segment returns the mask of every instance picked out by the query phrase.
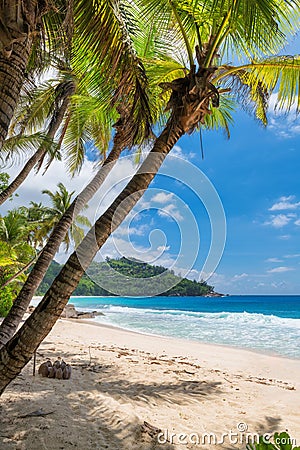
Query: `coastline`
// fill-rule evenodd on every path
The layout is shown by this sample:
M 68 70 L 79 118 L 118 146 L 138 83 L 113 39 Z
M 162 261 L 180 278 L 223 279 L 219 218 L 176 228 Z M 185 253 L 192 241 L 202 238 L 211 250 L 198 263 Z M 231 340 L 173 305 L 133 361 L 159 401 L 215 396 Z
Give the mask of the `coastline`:
M 204 347 L 204 351 L 212 351 L 215 347 L 221 350 L 227 349 L 240 351 L 252 353 L 262 356 L 267 356 L 281 359 L 285 360 L 296 361 L 300 362 L 300 358 L 296 357 L 292 357 L 276 353 L 277 352 L 268 351 L 265 349 L 261 349 L 239 346 L 225 344 L 219 343 L 209 342 L 192 339 L 170 336 L 141 331 L 127 328 L 111 324 L 108 324 L 97 321 L 97 318 L 89 319 L 81 319 L 65 318 L 62 320 L 70 321 L 74 323 L 83 323 L 91 325 L 123 332 L 139 336 L 139 335 L 152 337 L 163 340 L 170 340 L 171 342 L 178 341 L 183 345 L 198 344 Z
M 160 302 L 152 308 L 148 303 L 144 306 L 142 301 L 137 307 L 131 302 L 127 304 L 126 299 L 121 299 L 121 304 L 112 302 L 112 307 L 106 310 L 106 297 L 97 297 L 91 296 L 92 301 L 86 308 L 85 296 L 71 297 L 70 306 L 74 301 L 75 307 L 82 316 L 80 320 L 89 319 L 95 325 L 110 325 L 119 329 L 130 331 L 134 333 L 160 337 L 167 337 L 206 344 L 247 350 L 259 354 L 280 357 L 285 359 L 300 360 L 299 341 L 300 311 L 294 322 L 293 316 L 278 315 L 267 309 L 247 312 L 243 309 L 239 310 L 227 308 L 225 303 L 224 309 L 211 309 L 204 304 L 203 308 L 193 310 L 193 305 L 188 305 L 186 311 L 176 306 L 173 312 L 173 305 L 169 303 L 166 309 Z M 140 311 L 145 310 L 145 319 L 141 319 Z M 33 304 L 37 304 L 40 297 L 35 297 Z M 90 314 L 97 311 L 95 319 Z M 97 314 L 107 316 L 102 318 L 97 318 Z M 161 311 L 162 315 L 156 315 L 156 311 Z M 72 314 L 65 314 L 65 317 L 72 317 Z M 179 310 L 183 316 L 176 315 Z M 289 332 L 290 340 L 285 337 Z M 86 317 L 81 313 L 86 312 Z M 194 321 L 193 316 L 198 317 Z
M 83 324 L 93 327 L 99 327 L 99 338 L 101 335 L 101 342 L 107 345 L 116 345 L 121 347 L 122 345 L 133 346 L 139 350 L 153 352 L 153 348 L 160 349 L 163 342 L 166 347 L 169 355 L 173 356 L 177 354 L 179 349 L 185 352 L 185 356 L 192 358 L 198 358 L 199 354 L 210 355 L 209 362 L 214 362 L 216 365 L 221 359 L 228 362 L 236 358 L 242 361 L 247 361 L 247 364 L 255 358 L 259 358 L 256 364 L 261 362 L 265 365 L 270 357 L 270 366 L 276 365 L 276 371 L 282 362 L 284 369 L 281 375 L 285 373 L 285 365 L 288 360 L 299 372 L 299 383 L 300 381 L 300 359 L 287 357 L 282 355 L 266 353 L 268 352 L 250 348 L 232 346 L 224 344 L 218 344 L 169 336 L 160 335 L 128 329 L 109 324 L 105 324 L 92 319 L 61 319 L 59 320 L 70 322 L 78 325 Z M 105 330 L 109 331 L 107 337 Z
M 32 361 L 28 364 L 21 374 L 5 391 L 1 411 L 1 429 L 0 448 L 37 450 L 43 448 L 51 449 L 96 448 L 147 450 L 155 448 L 169 450 L 202 448 L 227 449 L 245 449 L 246 445 L 233 445 L 228 441 L 212 446 L 176 442 L 179 433 L 214 433 L 218 436 L 231 430 L 235 430 L 242 422 L 250 433 L 270 433 L 287 430 L 300 444 L 300 360 L 296 360 L 266 355 L 243 349 L 138 333 L 85 320 L 60 319 L 37 351 L 37 366 L 49 357 L 53 361 L 59 356 L 72 365 L 73 372 L 71 380 L 60 380 L 36 377 L 32 377 Z M 157 437 L 150 436 L 143 428 L 144 420 L 155 427 L 176 435 L 173 443 L 157 444 Z M 30 417 L 21 420 L 20 415 L 25 415 L 42 407 L 46 411 L 55 411 L 44 417 Z

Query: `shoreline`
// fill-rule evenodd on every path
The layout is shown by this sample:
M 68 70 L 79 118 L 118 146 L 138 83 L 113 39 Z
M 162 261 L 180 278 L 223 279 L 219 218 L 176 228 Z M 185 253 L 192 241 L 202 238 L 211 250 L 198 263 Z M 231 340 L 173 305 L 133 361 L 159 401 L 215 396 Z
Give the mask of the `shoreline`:
M 186 339 L 178 337 L 167 336 L 141 332 L 103 323 L 97 322 L 92 319 L 58 319 L 62 321 L 70 322 L 74 324 L 83 325 L 99 328 L 101 336 L 105 344 L 113 344 L 121 346 L 123 342 L 129 346 L 136 346 L 138 350 L 152 349 L 154 343 L 158 348 L 163 343 L 169 350 L 173 348 L 172 353 L 176 353 L 175 349 L 182 349 L 186 352 L 185 356 L 195 358 L 201 353 L 205 355 L 210 354 L 210 359 L 224 359 L 228 361 L 232 358 L 239 358 L 248 362 L 253 360 L 256 356 L 265 366 L 269 360 L 272 366 L 273 363 L 279 364 L 280 362 L 284 366 L 287 361 L 299 370 L 299 383 L 300 381 L 300 358 L 291 358 L 280 355 L 267 353 L 253 349 L 199 341 Z M 110 332 L 109 339 L 103 333 L 106 329 Z
M 251 347 L 240 345 L 236 342 L 232 343 L 227 343 L 210 341 L 198 340 L 196 336 L 195 339 L 188 337 L 183 337 L 170 334 L 169 335 L 163 334 L 159 334 L 160 330 L 156 332 L 145 331 L 114 324 L 107 324 L 97 320 L 97 317 L 93 318 L 81 319 L 74 319 L 79 320 L 83 323 L 85 320 L 88 323 L 98 326 L 107 326 L 126 331 L 140 335 L 146 335 L 160 337 L 162 338 L 179 339 L 186 342 L 194 342 L 210 346 L 219 346 L 223 348 L 228 348 L 244 350 L 261 355 L 272 356 L 289 360 L 296 361 L 300 360 L 299 352 L 295 352 L 291 355 L 283 352 L 277 352 L 275 346 L 272 348 Z M 89 312 L 94 311 L 94 308 L 84 308 L 84 306 L 76 306 L 75 308 L 79 311 Z M 89 298 L 86 296 L 73 296 L 70 300 L 69 304 L 72 304 L 72 299 Z M 43 298 L 36 295 L 33 299 L 35 302 Z M 101 297 L 89 296 L 92 298 L 104 299 L 108 297 Z M 101 309 L 101 314 L 107 315 L 104 309 L 104 314 Z M 278 316 L 278 318 L 285 320 L 286 318 Z M 292 320 L 294 318 L 287 318 Z
M 208 349 L 212 347 L 217 347 L 221 349 L 226 349 L 238 350 L 252 353 L 257 354 L 263 356 L 268 356 L 281 359 L 293 361 L 300 361 L 300 357 L 292 357 L 283 355 L 276 353 L 266 351 L 263 349 L 259 349 L 247 347 L 237 346 L 219 343 L 211 342 L 207 342 L 198 340 L 172 336 L 156 334 L 127 328 L 111 324 L 107 324 L 97 321 L 97 318 L 91 319 L 80 319 L 64 318 L 60 320 L 70 321 L 76 323 L 84 323 L 105 328 L 118 330 L 138 335 L 153 337 L 161 339 L 169 339 L 173 341 L 178 341 L 186 344 L 190 343 L 194 343 L 205 346 Z
M 52 362 L 60 356 L 73 367 L 71 380 L 50 379 L 32 375 L 32 360 L 8 387 L 2 397 L 0 420 L 1 424 L 0 448 L 8 450 L 38 450 L 45 448 L 53 450 L 76 448 L 122 450 L 181 450 L 188 449 L 245 450 L 246 446 L 226 441 L 215 445 L 196 445 L 189 442 L 181 443 L 177 439 L 180 433 L 190 434 L 214 433 L 218 437 L 232 430 L 236 432 L 241 423 L 249 433 L 272 433 L 286 430 L 300 444 L 300 361 L 259 354 L 251 351 L 172 338 L 141 334 L 101 324 L 96 325 L 89 320 L 60 319 L 37 350 L 37 367 L 49 357 Z M 157 441 L 157 434 L 145 427 L 144 421 L 167 434 L 175 433 L 174 442 L 161 444 Z M 50 414 L 43 417 L 22 417 L 41 409 Z

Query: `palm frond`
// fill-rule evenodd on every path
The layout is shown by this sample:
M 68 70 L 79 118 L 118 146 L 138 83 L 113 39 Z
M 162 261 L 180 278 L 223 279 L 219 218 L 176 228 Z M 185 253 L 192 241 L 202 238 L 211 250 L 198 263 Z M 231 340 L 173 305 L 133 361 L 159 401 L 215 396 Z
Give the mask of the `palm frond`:
M 73 41 L 75 46 L 77 55 L 74 59 L 75 68 L 79 68 L 80 73 L 85 73 L 85 80 L 95 88 L 98 84 L 99 93 L 103 91 L 101 87 L 105 86 L 114 106 L 118 109 L 122 117 L 122 122 L 126 121 L 126 127 L 123 126 L 123 135 L 121 145 L 130 147 L 149 135 L 152 121 L 147 92 L 147 79 L 143 65 L 134 48 L 132 37 L 138 25 L 135 16 L 136 9 L 133 3 L 128 1 L 109 0 L 87 1 L 80 0 L 76 5 L 75 37 Z M 98 76 L 94 75 L 96 66 L 98 70 Z M 110 94 L 107 88 L 110 84 Z
M 30 156 L 36 152 L 37 148 L 43 146 L 46 152 L 50 154 L 57 152 L 57 144 L 53 140 L 48 138 L 44 133 L 38 132 L 31 135 L 18 134 L 10 137 L 5 140 L 1 149 L 0 158 L 0 162 L 5 166 L 9 167 L 13 164 L 18 164 L 26 159 L 27 160 Z
M 45 122 L 53 109 L 55 98 L 55 87 L 59 84 L 59 80 L 48 80 L 30 91 L 25 95 L 23 94 L 20 99 L 19 104 L 16 110 L 12 124 L 10 128 L 10 136 L 14 133 L 18 133 L 20 134 L 25 132 L 29 133 L 33 133 L 44 128 L 45 126 Z
M 72 27 L 72 1 L 65 2 L 64 0 L 52 0 L 38 3 L 36 12 L 38 19 L 35 30 L 31 30 L 34 37 L 30 56 L 27 68 L 27 73 L 33 80 L 43 76 L 44 72 L 49 68 L 54 57 L 60 54 L 66 53 L 66 49 L 69 42 L 69 34 Z
M 84 230 L 80 227 L 75 224 L 72 224 L 70 230 L 70 234 L 74 243 L 76 248 L 79 245 L 82 240 L 84 236 Z M 66 248 L 66 252 L 69 248 L 70 242 L 70 238 L 69 236 L 67 241 L 64 241 Z
M 88 139 L 86 128 L 86 123 L 88 118 L 79 107 L 79 103 L 80 99 L 78 97 L 74 97 L 71 102 L 70 109 L 71 113 L 70 120 L 63 139 L 63 146 L 62 148 L 64 161 L 69 172 L 74 175 L 74 174 L 79 172 L 81 168 L 84 161 L 85 151 L 85 143 Z
M 210 57 L 216 52 L 222 57 L 227 56 L 228 60 L 260 58 L 267 54 L 276 55 L 287 43 L 289 38 L 296 33 L 299 28 L 300 13 L 298 1 L 271 0 L 187 0 L 183 2 L 179 0 L 177 4 L 188 12 L 194 19 L 199 31 L 200 45 L 206 45 L 212 37 L 214 41 L 214 48 Z
M 292 56 L 284 56 L 282 57 L 274 57 L 265 59 L 261 61 L 253 61 L 252 63 L 238 67 L 224 66 L 216 76 L 214 82 L 222 82 L 222 80 L 229 83 L 236 79 L 245 84 L 248 88 L 253 100 L 258 102 L 258 112 L 261 107 L 265 110 L 266 105 L 262 103 L 267 101 L 267 97 L 274 91 L 278 91 L 278 97 L 277 108 L 289 111 L 293 106 L 298 113 L 300 109 L 300 97 L 299 93 L 300 81 L 300 56 L 290 57 Z M 256 91 L 257 98 L 252 96 Z
M 232 115 L 236 107 L 236 102 L 233 97 L 227 94 L 220 95 L 220 103 L 218 108 L 211 106 L 211 114 L 206 115 L 205 118 L 204 128 L 208 130 L 213 130 L 218 131 L 219 129 L 223 129 L 228 139 L 230 138 L 230 127 L 234 121 Z
M 82 215 L 80 215 L 76 217 L 76 223 L 83 226 L 89 227 L 93 226 L 92 225 L 88 218 Z
M 145 67 L 150 83 L 149 89 L 151 94 L 150 96 L 151 104 L 155 104 L 155 107 L 153 107 L 155 122 L 160 121 L 162 126 L 165 119 L 164 115 L 164 111 L 169 99 L 169 93 L 163 91 L 160 87 L 160 83 L 171 82 L 174 80 L 186 76 L 187 69 L 178 62 L 169 57 L 165 57 L 165 59 L 151 59 L 145 60 Z

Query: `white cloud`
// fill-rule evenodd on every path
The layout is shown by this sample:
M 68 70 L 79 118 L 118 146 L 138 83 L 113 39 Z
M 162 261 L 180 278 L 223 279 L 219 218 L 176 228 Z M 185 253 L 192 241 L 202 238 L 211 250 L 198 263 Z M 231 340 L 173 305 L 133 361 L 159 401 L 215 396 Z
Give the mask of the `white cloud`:
M 291 235 L 282 235 L 278 237 L 280 240 L 289 240 L 291 237 Z
M 72 178 L 67 174 L 63 163 L 55 160 L 45 174 L 40 173 L 36 174 L 32 171 L 17 192 L 19 196 L 13 198 L 13 201 L 5 203 L 1 208 L 1 213 L 4 214 L 7 210 L 24 205 L 28 205 L 30 201 L 41 202 L 45 204 L 49 204 L 48 196 L 42 194 L 42 190 L 46 188 L 52 191 L 56 191 L 58 182 L 62 182 L 69 191 L 81 192 L 84 187 L 96 174 L 93 161 L 85 160 L 79 175 Z M 110 173 L 106 180 L 90 202 L 88 209 L 84 210 L 83 214 L 87 216 L 92 223 L 107 209 L 135 172 L 137 167 L 132 158 L 125 157 L 120 159 Z M 73 250 L 72 246 L 67 254 L 63 252 L 63 245 L 54 257 L 59 262 L 65 262 L 67 258 Z M 12 180 L 17 175 L 22 166 L 15 166 L 6 171 L 10 174 Z
M 278 202 L 274 204 L 273 204 L 271 208 L 269 208 L 269 211 L 273 211 L 290 210 L 294 210 L 299 208 L 300 204 L 300 202 L 292 202 L 295 198 L 294 194 L 289 196 L 284 196 L 280 197 Z
M 139 245 L 135 244 L 129 240 L 118 237 L 113 234 L 107 241 L 100 251 L 97 259 L 104 259 L 107 255 L 108 257 L 117 258 L 123 256 L 128 257 L 132 257 L 146 262 L 153 265 L 159 265 L 176 270 L 174 266 L 176 262 L 172 256 L 168 254 L 169 246 L 163 246 L 155 248 L 154 247 Z M 164 251 L 162 251 L 162 247 L 164 247 Z
M 278 258 L 269 258 L 264 261 L 268 262 L 275 263 L 283 262 L 283 260 Z
M 23 205 L 27 205 L 31 200 L 46 203 L 47 196 L 43 195 L 41 191 L 46 188 L 52 191 L 56 191 L 58 182 L 62 182 L 69 191 L 81 192 L 82 190 L 95 175 L 96 172 L 93 161 L 85 160 L 79 175 L 72 177 L 67 174 L 65 166 L 62 162 L 54 160 L 46 173 L 42 176 L 42 171 L 37 174 L 32 171 L 27 178 L 18 191 L 19 197 L 14 197 L 13 202 L 7 202 L 3 207 L 4 211 L 6 206 L 9 209 Z M 120 159 L 113 168 L 102 186 L 89 204 L 90 206 L 88 213 L 90 220 L 94 219 L 96 211 L 104 211 L 123 188 L 136 171 L 137 167 L 132 158 L 125 157 Z M 22 166 L 15 166 L 6 171 L 10 174 L 12 180 L 20 170 Z
M 275 228 L 281 228 L 287 225 L 292 219 L 296 217 L 296 215 L 292 213 L 288 213 L 290 214 L 284 214 L 272 215 L 269 221 L 265 222 L 265 225 L 270 225 Z
M 174 194 L 172 193 L 159 192 L 153 196 L 151 200 L 158 203 L 163 204 L 170 202 L 174 196 Z
M 296 253 L 298 254 L 290 254 L 284 255 L 284 258 L 290 259 L 291 258 L 296 258 L 300 257 L 300 253 Z
M 232 281 L 235 282 L 248 277 L 250 275 L 247 273 L 243 273 L 241 274 L 237 274 L 232 277 Z
M 295 221 L 294 224 L 298 226 L 300 226 L 300 219 L 299 219 Z
M 271 95 L 269 103 L 269 114 L 270 116 L 268 128 L 273 131 L 278 137 L 283 139 L 287 139 L 291 138 L 300 134 L 300 128 L 296 113 L 297 107 L 296 103 L 293 104 L 288 114 L 284 111 L 280 111 L 276 108 L 278 101 L 278 95 L 279 94 L 275 93 Z
M 196 153 L 189 151 L 188 154 L 185 154 L 182 149 L 179 145 L 175 145 L 172 149 L 170 153 L 171 156 L 180 158 L 188 160 L 195 157 L 196 155 Z
M 160 245 L 162 246 L 158 246 L 157 249 L 160 253 L 161 252 L 168 251 L 170 248 L 170 246 Z
M 172 149 L 170 154 L 175 157 L 177 157 L 184 158 L 185 156 L 182 149 L 179 145 L 175 145 Z
M 180 212 L 177 208 L 175 204 L 169 204 L 162 209 L 158 210 L 158 215 L 161 217 L 165 217 L 171 220 L 174 219 L 179 221 L 183 220 L 183 217 Z
M 280 266 L 275 268 L 274 268 L 267 271 L 269 273 L 282 273 L 290 271 L 292 271 L 295 269 L 293 268 L 292 268 L 284 266 Z
M 138 202 L 137 205 L 134 210 L 135 220 L 140 220 L 142 216 L 140 214 L 136 214 L 136 210 L 137 211 L 140 213 L 151 208 L 151 202 L 146 200 L 142 197 Z
M 282 281 L 277 283 L 275 282 L 271 283 L 271 287 L 275 288 L 276 289 L 281 288 L 285 288 L 289 285 L 284 281 Z
M 145 224 L 138 227 L 130 227 L 130 226 L 123 223 L 123 224 L 119 226 L 115 232 L 115 235 L 118 236 L 129 236 L 133 235 L 138 236 L 143 236 L 147 233 L 148 227 L 149 226 Z

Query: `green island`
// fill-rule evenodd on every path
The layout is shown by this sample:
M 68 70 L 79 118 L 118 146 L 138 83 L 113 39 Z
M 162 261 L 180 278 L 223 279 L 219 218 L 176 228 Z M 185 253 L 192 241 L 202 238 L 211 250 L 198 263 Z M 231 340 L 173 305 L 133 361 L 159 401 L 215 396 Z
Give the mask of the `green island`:
M 166 296 L 219 296 L 223 294 L 214 293 L 214 287 L 209 285 L 206 281 L 197 282 L 196 280 L 191 280 L 175 275 L 173 271 L 169 270 L 162 266 L 151 265 L 147 263 L 133 258 L 129 259 L 125 257 L 118 259 L 113 259 L 107 258 L 105 262 L 93 262 L 89 268 L 88 273 L 83 276 L 76 289 L 73 295 L 88 296 L 113 296 L 120 282 L 119 278 L 115 276 L 117 272 L 125 276 L 128 282 L 132 278 L 131 292 L 135 293 L 135 278 L 153 278 L 153 283 L 157 282 L 161 285 L 166 286 L 166 290 L 159 295 Z M 63 266 L 53 260 L 37 292 L 37 295 L 44 295 Z M 138 287 L 136 291 L 136 296 L 143 295 Z M 104 274 L 105 276 L 105 284 L 106 290 L 102 287 Z M 170 285 L 174 286 L 169 289 L 167 289 Z M 163 277 L 157 277 L 163 274 Z

